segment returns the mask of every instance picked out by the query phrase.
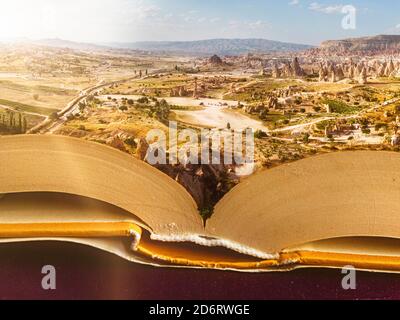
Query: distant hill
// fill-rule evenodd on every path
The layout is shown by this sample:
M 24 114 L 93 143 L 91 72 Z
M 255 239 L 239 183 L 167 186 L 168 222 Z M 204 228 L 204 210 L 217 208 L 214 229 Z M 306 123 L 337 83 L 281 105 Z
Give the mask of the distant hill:
M 332 40 L 323 42 L 317 50 L 324 53 L 349 54 L 365 54 L 372 55 L 389 53 L 398 53 L 400 49 L 400 35 L 378 35 L 378 36 L 355 38 L 346 39 L 342 40 Z
M 249 53 L 289 52 L 304 51 L 313 47 L 309 45 L 298 44 L 275 41 L 263 39 L 216 39 L 196 41 L 170 41 L 150 42 L 114 43 L 96 44 L 76 42 L 55 38 L 51 39 L 44 39 L 38 40 L 20 39 L 12 42 L 26 43 L 57 48 L 66 48 L 75 50 L 90 51 L 100 51 L 116 49 L 122 49 L 143 51 L 198 55 L 237 55 Z
M 75 50 L 92 51 L 106 50 L 111 48 L 104 46 L 88 43 L 84 43 L 65 40 L 55 38 L 53 39 L 43 39 L 39 40 L 31 41 L 30 42 L 37 45 L 52 47 L 59 48 L 66 48 Z
M 312 46 L 299 44 L 287 43 L 263 39 L 212 39 L 210 40 L 193 41 L 149 42 L 119 43 L 110 44 L 110 46 L 130 49 L 151 51 L 164 52 L 170 52 L 194 54 L 209 55 L 215 54 L 222 55 L 236 55 L 255 52 L 277 52 L 300 51 L 312 48 Z

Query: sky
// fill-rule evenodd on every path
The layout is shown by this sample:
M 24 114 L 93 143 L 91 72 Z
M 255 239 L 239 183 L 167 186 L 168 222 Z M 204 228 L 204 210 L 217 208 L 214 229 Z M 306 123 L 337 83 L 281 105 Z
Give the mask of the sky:
M 57 38 L 74 41 L 96 43 L 149 41 L 182 41 L 221 38 L 262 38 L 281 41 L 317 45 L 325 40 L 382 34 L 400 34 L 400 1 L 396 0 L 337 0 L 164 0 L 0 0 L 0 40 Z M 341 24 L 347 13 L 342 13 L 343 7 L 350 5 L 357 9 L 355 29 L 344 29 Z

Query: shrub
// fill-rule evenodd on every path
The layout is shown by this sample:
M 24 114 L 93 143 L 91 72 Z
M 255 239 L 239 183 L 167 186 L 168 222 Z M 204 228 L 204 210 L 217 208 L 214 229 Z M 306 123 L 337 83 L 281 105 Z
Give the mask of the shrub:
M 362 133 L 368 135 L 372 132 L 371 131 L 369 128 L 362 128 Z
M 254 134 L 254 136 L 256 139 L 260 139 L 268 137 L 268 134 L 265 132 L 261 130 L 257 130 Z
M 309 143 L 310 139 L 310 134 L 309 133 L 305 133 L 303 137 L 303 142 L 305 143 Z
M 149 99 L 147 97 L 143 97 L 141 98 L 140 98 L 136 101 L 139 103 L 143 104 L 147 104 L 149 103 Z
M 303 98 L 299 97 L 295 99 L 295 102 L 298 106 L 299 105 L 302 103 L 302 99 Z
M 359 110 L 358 109 L 358 108 L 353 106 L 353 107 L 348 105 L 345 103 L 341 101 L 335 100 L 326 100 L 322 103 L 329 105 L 330 109 L 331 109 L 332 113 L 345 114 L 353 113 Z
M 380 131 L 382 129 L 387 129 L 388 127 L 389 126 L 385 123 L 376 123 L 375 126 L 375 131 Z
M 313 108 L 315 112 L 320 112 L 321 111 L 321 107 L 317 106 L 313 107 Z
M 127 138 L 125 141 L 125 143 L 131 147 L 136 148 L 137 146 L 137 145 L 134 138 L 130 137 L 132 138 Z
M 55 120 L 59 119 L 59 116 L 57 112 L 54 112 L 49 116 L 51 120 Z

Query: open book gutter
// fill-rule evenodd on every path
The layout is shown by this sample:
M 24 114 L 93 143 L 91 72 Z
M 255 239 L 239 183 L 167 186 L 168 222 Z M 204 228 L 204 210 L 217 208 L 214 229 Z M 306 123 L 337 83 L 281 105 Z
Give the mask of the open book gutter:
M 309 158 L 259 173 L 245 180 L 231 191 L 216 205 L 213 216 L 204 224 L 194 200 L 181 185 L 156 169 L 121 152 L 100 144 L 67 137 L 23 135 L 0 138 L 0 216 L 0 243 L 28 241 L 67 241 L 90 246 L 112 253 L 133 262 L 157 266 L 203 268 L 252 272 L 275 271 L 286 271 L 304 267 L 342 268 L 350 265 L 361 270 L 392 272 L 400 272 L 400 204 L 398 197 L 400 190 L 400 154 L 393 152 L 376 152 L 368 151 L 332 153 Z

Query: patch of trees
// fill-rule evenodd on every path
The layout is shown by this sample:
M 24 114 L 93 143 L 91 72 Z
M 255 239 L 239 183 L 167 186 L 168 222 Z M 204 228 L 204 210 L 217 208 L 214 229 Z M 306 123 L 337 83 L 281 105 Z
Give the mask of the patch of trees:
M 262 139 L 268 137 L 268 134 L 265 132 L 261 130 L 256 130 L 258 131 L 255 131 L 254 135 L 255 139 Z
M 163 99 L 159 100 L 155 98 L 142 97 L 137 100 L 137 103 L 136 108 L 142 109 L 146 109 L 147 111 L 148 116 L 155 118 L 161 122 L 165 122 L 169 120 L 170 113 L 171 111 L 171 107 L 165 99 Z M 134 102 L 129 100 L 127 101 L 128 105 L 133 105 Z
M 356 106 L 351 106 L 339 100 L 324 100 L 323 103 L 329 105 L 330 109 L 332 113 L 345 114 L 350 114 L 360 110 L 359 109 L 358 107 L 355 107 L 360 104 L 356 102 L 353 104 Z
M 138 99 L 137 102 L 141 104 L 148 104 L 150 102 L 148 98 L 146 97 L 142 97 Z
M 157 119 L 162 122 L 167 121 L 169 118 L 171 108 L 165 99 L 161 99 L 163 100 L 157 101 L 149 106 L 149 115 Z
M 25 116 L 24 116 L 20 113 L 14 111 L 10 111 L 10 110 L 5 113 L 0 114 L 0 130 L 7 133 L 14 134 L 23 134 L 27 132 L 28 128 L 28 122 Z

